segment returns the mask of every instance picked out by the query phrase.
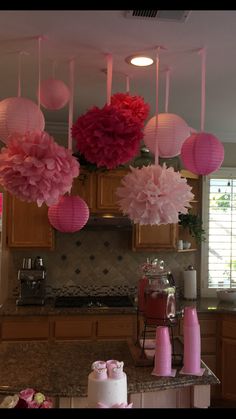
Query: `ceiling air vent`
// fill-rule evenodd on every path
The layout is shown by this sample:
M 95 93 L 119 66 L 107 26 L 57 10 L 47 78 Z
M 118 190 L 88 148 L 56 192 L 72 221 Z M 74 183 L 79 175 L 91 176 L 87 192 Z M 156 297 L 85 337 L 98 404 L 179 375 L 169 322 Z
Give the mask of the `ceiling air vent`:
M 182 10 L 130 10 L 125 12 L 125 17 L 135 19 L 145 19 L 163 21 L 185 22 L 188 17 L 190 13 L 190 11 Z

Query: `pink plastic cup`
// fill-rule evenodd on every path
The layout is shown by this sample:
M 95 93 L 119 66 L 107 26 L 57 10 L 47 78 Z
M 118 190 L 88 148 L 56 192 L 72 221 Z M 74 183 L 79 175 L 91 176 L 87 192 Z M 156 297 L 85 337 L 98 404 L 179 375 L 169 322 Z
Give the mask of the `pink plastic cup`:
M 184 326 L 192 326 L 198 324 L 199 324 L 198 319 L 197 312 L 195 307 L 191 307 L 189 306 L 184 308 Z
M 156 342 L 155 359 L 155 363 L 153 373 L 162 376 L 170 376 L 172 371 L 171 366 L 171 352 L 172 352 L 168 327 L 164 326 L 158 326 L 156 330 Z

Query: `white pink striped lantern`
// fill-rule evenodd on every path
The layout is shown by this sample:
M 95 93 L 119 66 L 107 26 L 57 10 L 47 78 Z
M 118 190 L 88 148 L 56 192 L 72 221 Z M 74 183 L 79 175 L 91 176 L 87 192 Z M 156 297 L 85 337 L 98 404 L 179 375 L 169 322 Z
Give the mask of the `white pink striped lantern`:
M 50 206 L 48 210 L 48 218 L 51 225 L 57 230 L 64 233 L 72 233 L 80 230 L 84 227 L 88 220 L 89 216 L 89 209 L 86 203 L 83 199 L 78 196 L 62 196 L 57 204 Z
M 143 140 L 149 150 L 155 154 L 155 149 L 156 139 L 157 137 L 158 150 L 159 156 L 163 158 L 170 158 L 179 155 L 181 151 L 181 147 L 183 143 L 190 134 L 190 129 L 188 125 L 182 118 L 175 114 L 169 113 L 159 113 L 158 116 L 158 121 L 157 132 L 156 129 L 156 115 L 149 120 L 144 129 L 144 136 Z
M 0 103 L 0 140 L 6 144 L 9 135 L 15 133 L 24 134 L 28 131 L 34 131 L 38 130 L 43 131 L 45 126 L 45 120 L 43 114 L 37 105 L 32 101 L 26 98 L 20 97 L 12 97 L 4 99 Z
M 183 162 L 185 168 L 196 174 L 201 175 L 207 175 L 219 169 L 224 159 L 224 148 L 222 143 L 213 135 L 209 133 L 203 132 L 198 132 L 200 133 L 195 133 L 188 137 L 184 143 L 181 150 L 181 158 Z
M 58 110 L 64 107 L 68 102 L 70 98 L 70 91 L 67 85 L 62 81 L 57 79 L 51 78 L 46 80 L 45 80 L 40 83 L 40 102 L 43 107 L 50 110 Z

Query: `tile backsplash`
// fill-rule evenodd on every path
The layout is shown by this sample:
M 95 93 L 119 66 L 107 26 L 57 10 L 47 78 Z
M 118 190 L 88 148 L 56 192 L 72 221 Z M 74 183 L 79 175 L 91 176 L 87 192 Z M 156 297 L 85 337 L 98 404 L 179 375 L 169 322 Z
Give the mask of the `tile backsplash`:
M 51 251 L 47 251 L 39 249 L 15 250 L 11 251 L 9 268 L 10 274 L 10 278 L 9 297 L 16 297 L 19 292 L 19 284 L 17 278 L 17 272 L 22 266 L 22 259 L 25 257 L 35 257 L 39 255 L 43 257 L 44 263 L 47 270 L 46 288 L 47 292 L 47 296 L 64 295 L 71 294 L 75 295 L 92 294 L 135 294 L 140 276 L 138 269 L 139 265 L 145 261 L 147 257 L 158 257 L 164 260 L 171 271 L 181 294 L 182 284 L 182 271 L 190 264 L 198 266 L 198 253 L 194 252 L 185 253 L 169 252 L 152 253 L 146 252 L 133 252 L 131 249 L 132 231 L 120 230 L 113 230 L 89 231 L 85 229 L 76 233 L 66 234 L 55 232 L 55 250 Z

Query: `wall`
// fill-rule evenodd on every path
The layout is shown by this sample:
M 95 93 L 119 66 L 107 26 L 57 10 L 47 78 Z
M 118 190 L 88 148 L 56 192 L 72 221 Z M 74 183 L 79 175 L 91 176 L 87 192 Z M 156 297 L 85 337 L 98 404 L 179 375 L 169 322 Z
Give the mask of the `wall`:
M 47 293 L 52 296 L 58 294 L 81 294 L 90 292 L 95 293 L 125 294 L 128 292 L 132 294 L 136 292 L 137 282 L 140 276 L 138 272 L 139 265 L 145 261 L 147 257 L 160 257 L 165 260 L 172 272 L 178 285 L 181 286 L 181 274 L 183 269 L 190 264 L 196 265 L 196 253 L 160 252 L 162 253 L 134 252 L 131 249 L 131 244 L 132 232 L 116 230 L 110 231 L 87 231 L 84 229 L 79 232 L 71 234 L 65 234 L 56 232 L 56 246 L 54 251 L 43 252 L 39 250 L 35 251 L 12 250 L 10 261 L 10 295 L 15 297 L 18 293 L 17 271 L 21 266 L 23 257 L 28 256 L 35 256 L 39 255 L 43 257 L 47 271 Z

